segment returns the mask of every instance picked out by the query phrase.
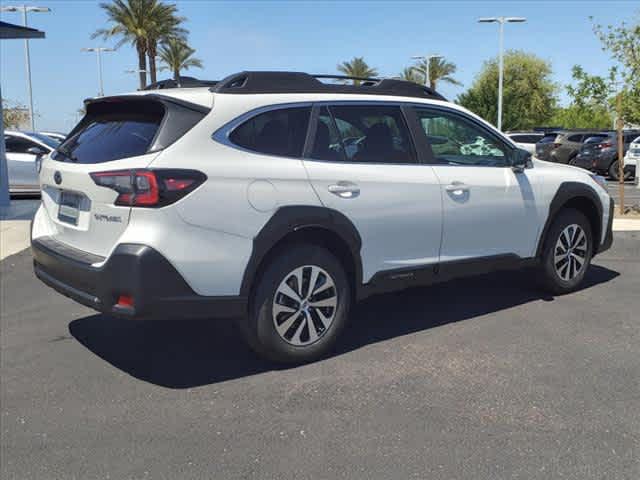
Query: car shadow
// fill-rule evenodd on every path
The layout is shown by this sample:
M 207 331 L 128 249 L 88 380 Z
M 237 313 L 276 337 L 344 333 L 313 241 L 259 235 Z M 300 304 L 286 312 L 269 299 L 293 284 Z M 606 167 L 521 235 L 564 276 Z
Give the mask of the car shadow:
M 256 356 L 246 345 L 232 320 L 176 320 L 138 321 L 118 319 L 98 314 L 72 321 L 69 326 L 70 334 L 89 350 L 117 368 L 136 378 L 164 387 L 179 389 L 207 385 L 269 371 L 290 368 L 268 362 Z M 554 297 L 546 295 L 531 287 L 531 272 L 525 271 L 499 272 L 371 298 L 356 306 L 332 356 L 340 355 L 370 344 L 513 307 L 537 300 L 553 301 Z M 609 281 L 620 273 L 594 264 L 585 278 L 583 289 Z

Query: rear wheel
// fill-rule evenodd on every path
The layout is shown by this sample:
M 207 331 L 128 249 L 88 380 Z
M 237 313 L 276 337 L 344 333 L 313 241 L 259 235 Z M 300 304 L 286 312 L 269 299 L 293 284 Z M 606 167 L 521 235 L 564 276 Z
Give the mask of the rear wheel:
M 593 249 L 593 243 L 591 227 L 587 218 L 580 211 L 572 209 L 566 209 L 559 214 L 552 224 L 548 232 L 542 252 L 542 280 L 545 288 L 555 294 L 563 294 L 575 290 L 583 280 L 591 260 Z
M 619 172 L 619 163 L 616 159 L 616 161 L 612 163 L 609 169 L 609 175 L 613 180 L 617 181 L 620 179 Z M 629 168 L 623 170 L 623 180 L 629 180 L 634 176 Z
M 251 347 L 258 353 L 272 360 L 285 363 L 300 363 L 314 360 L 325 354 L 334 346 L 336 338 L 346 322 L 351 300 L 351 294 L 345 271 L 339 261 L 326 249 L 311 245 L 301 245 L 282 252 L 269 263 L 263 271 L 253 295 L 248 318 L 242 320 L 242 329 Z

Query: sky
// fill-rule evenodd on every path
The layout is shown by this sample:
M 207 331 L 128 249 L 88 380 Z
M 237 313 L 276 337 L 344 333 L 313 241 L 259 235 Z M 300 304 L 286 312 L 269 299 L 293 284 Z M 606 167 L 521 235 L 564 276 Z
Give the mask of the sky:
M 187 18 L 186 27 L 191 31 L 189 41 L 204 65 L 203 69 L 189 70 L 183 74 L 214 80 L 242 70 L 291 70 L 315 73 L 337 73 L 336 64 L 360 55 L 383 76 L 396 76 L 412 62 L 411 56 L 437 53 L 458 66 L 455 78 L 463 83 L 461 87 L 442 84 L 437 87 L 446 97 L 453 99 L 471 85 L 485 60 L 498 54 L 498 25 L 478 24 L 477 19 L 483 16 L 525 16 L 527 23 L 505 25 L 505 48 L 531 52 L 551 62 L 555 81 L 562 87 L 571 81 L 571 66 L 579 63 L 591 74 L 604 74 L 613 63 L 593 33 L 589 15 L 602 24 L 617 24 L 640 13 L 640 2 L 634 1 L 444 1 L 305 1 L 245 1 L 167 0 L 177 4 L 180 15 Z M 116 40 L 90 39 L 95 29 L 106 27 L 106 17 L 96 0 L 52 0 L 26 1 L 0 0 L 1 5 L 23 4 L 51 7 L 52 13 L 30 13 L 28 25 L 46 32 L 46 39 L 30 41 L 34 106 L 36 114 L 36 129 L 68 132 L 78 120 L 78 111 L 84 99 L 98 93 L 98 72 L 95 54 L 80 51 L 82 47 L 113 46 Z M 3 98 L 27 105 L 27 92 L 23 40 L 0 41 L 0 82 Z M 137 87 L 137 75 L 124 72 L 137 67 L 135 48 L 125 45 L 115 52 L 103 55 L 104 88 L 107 95 L 134 91 Z M 21 14 L 1 13 L 2 21 L 21 23 Z M 170 72 L 161 72 L 160 78 L 170 77 Z

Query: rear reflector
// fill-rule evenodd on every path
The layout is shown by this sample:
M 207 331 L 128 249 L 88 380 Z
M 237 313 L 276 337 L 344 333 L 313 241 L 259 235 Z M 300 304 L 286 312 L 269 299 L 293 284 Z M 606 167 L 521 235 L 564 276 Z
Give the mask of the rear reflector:
M 123 307 L 133 307 L 134 303 L 134 300 L 132 296 L 124 295 L 120 295 L 117 302 L 117 305 Z
M 89 174 L 97 185 L 115 190 L 119 194 L 115 201 L 115 205 L 122 206 L 155 208 L 165 206 L 175 202 L 194 190 L 206 180 L 206 175 L 198 171 L 177 169 L 134 169 L 99 172 Z

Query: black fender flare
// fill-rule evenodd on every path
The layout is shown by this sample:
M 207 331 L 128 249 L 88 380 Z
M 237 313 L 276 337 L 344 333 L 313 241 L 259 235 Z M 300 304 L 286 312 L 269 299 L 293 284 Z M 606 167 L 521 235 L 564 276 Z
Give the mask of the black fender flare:
M 360 253 L 362 241 L 357 229 L 349 219 L 341 213 L 329 208 L 318 206 L 285 206 L 279 208 L 262 228 L 253 241 L 252 253 L 245 269 L 239 294 L 248 298 L 255 278 L 265 257 L 275 246 L 289 234 L 308 228 L 322 228 L 337 235 L 348 247 L 354 262 L 355 288 L 359 289 L 362 282 L 362 262 Z
M 536 252 L 536 258 L 541 258 L 544 242 L 548 231 L 552 223 L 561 209 L 565 207 L 572 199 L 585 198 L 593 204 L 596 210 L 598 220 L 594 234 L 594 254 L 598 251 L 601 240 L 602 227 L 603 209 L 600 199 L 594 189 L 583 183 L 577 182 L 563 182 L 559 187 L 550 204 L 548 215 L 541 233 L 539 237 Z

